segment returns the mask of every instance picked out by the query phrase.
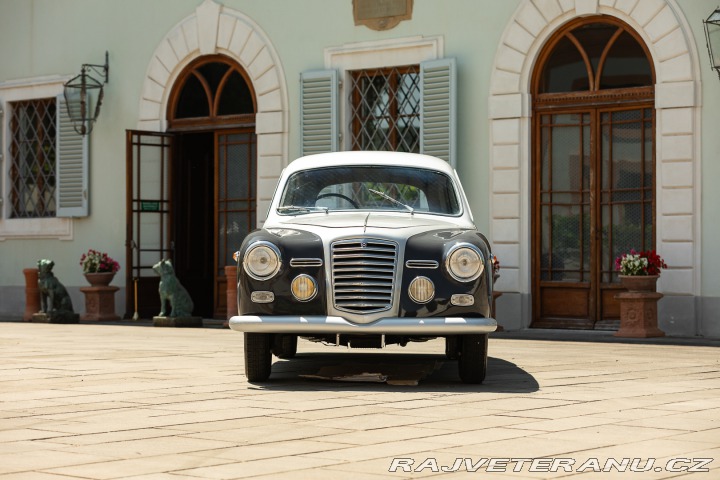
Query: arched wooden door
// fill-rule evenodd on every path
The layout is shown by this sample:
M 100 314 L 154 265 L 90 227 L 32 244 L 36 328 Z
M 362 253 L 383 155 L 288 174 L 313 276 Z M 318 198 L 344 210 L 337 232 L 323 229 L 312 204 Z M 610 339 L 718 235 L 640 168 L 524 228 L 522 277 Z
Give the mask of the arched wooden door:
M 532 245 L 533 327 L 600 329 L 617 328 L 620 306 L 614 298 L 619 289 L 614 259 L 623 252 L 655 248 L 655 210 L 654 73 L 647 50 L 640 38 L 624 23 L 609 17 L 582 18 L 565 26 L 550 40 L 541 53 L 533 82 Z
M 159 306 L 156 280 L 150 266 L 161 258 L 171 258 L 178 278 L 192 296 L 195 316 L 226 318 L 226 281 L 224 267 L 233 263 L 232 254 L 240 245 L 244 236 L 256 225 L 256 193 L 257 161 L 255 125 L 256 100 L 252 85 L 244 70 L 233 60 L 223 55 L 211 55 L 198 58 L 180 73 L 169 98 L 167 114 L 168 133 L 128 132 L 128 192 L 130 205 L 128 225 L 139 228 L 129 228 L 131 269 L 138 292 L 128 296 L 128 311 L 134 308 L 133 303 L 157 305 L 139 311 L 143 318 L 157 313 Z M 140 176 L 155 157 L 163 158 L 162 172 Z M 155 194 L 156 184 L 161 184 L 163 195 Z M 165 149 L 153 148 L 160 138 Z M 146 145 L 145 152 L 135 145 Z M 155 221 L 156 216 L 164 221 Z

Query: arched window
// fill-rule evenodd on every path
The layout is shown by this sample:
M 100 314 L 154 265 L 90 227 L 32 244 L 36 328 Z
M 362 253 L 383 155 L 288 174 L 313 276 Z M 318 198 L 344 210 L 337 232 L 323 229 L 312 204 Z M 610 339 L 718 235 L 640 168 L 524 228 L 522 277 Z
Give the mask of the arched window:
M 539 67 L 536 71 L 533 84 L 534 103 L 536 108 L 562 103 L 600 103 L 617 100 L 612 97 L 652 98 L 655 75 L 646 46 L 633 30 L 618 20 L 608 17 L 590 20 L 579 20 L 568 25 L 559 31 L 544 48 L 539 57 Z
M 254 93 L 243 69 L 230 59 L 221 55 L 203 56 L 185 68 L 178 78 L 168 105 L 168 122 L 171 130 L 179 130 L 189 127 L 220 126 L 229 127 L 247 126 L 254 123 L 256 107 Z

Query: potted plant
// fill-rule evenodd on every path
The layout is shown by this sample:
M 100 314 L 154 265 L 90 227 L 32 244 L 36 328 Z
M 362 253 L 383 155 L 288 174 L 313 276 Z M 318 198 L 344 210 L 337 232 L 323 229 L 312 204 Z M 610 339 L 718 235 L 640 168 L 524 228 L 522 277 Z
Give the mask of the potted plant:
M 120 268 L 119 263 L 110 257 L 104 252 L 100 252 L 91 248 L 85 253 L 81 255 L 80 262 L 85 277 L 92 286 L 107 286 L 112 280 L 115 274 Z
M 617 257 L 615 263 L 619 276 L 621 284 L 630 291 L 656 291 L 656 283 L 661 273 L 661 269 L 668 267 L 662 258 L 653 250 L 638 252 L 631 250 L 630 252 Z
M 118 321 L 121 317 L 115 313 L 114 295 L 120 288 L 109 285 L 115 274 L 120 268 L 119 264 L 106 253 L 91 249 L 81 256 L 80 261 L 84 275 L 91 287 L 81 287 L 80 291 L 85 295 L 85 312 L 80 319 L 84 321 Z
M 615 296 L 621 303 L 620 328 L 614 336 L 623 337 L 643 338 L 664 336 L 664 332 L 657 327 L 657 302 L 664 295 L 657 293 L 656 284 L 663 268 L 667 268 L 665 261 L 653 250 L 638 252 L 633 250 L 616 258 L 616 269 L 619 273 L 620 284 L 628 290 Z

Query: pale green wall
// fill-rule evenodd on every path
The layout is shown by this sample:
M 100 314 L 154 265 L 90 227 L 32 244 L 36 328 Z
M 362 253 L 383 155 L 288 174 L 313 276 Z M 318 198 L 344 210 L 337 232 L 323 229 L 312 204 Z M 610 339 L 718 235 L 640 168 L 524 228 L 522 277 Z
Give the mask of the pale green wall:
M 716 183 L 720 180 L 720 136 L 717 131 L 720 126 L 720 80 L 715 72 L 711 70 L 706 45 L 702 21 L 717 7 L 717 2 L 695 1 L 685 1 L 679 3 L 694 33 L 701 62 L 702 82 L 701 102 L 702 106 L 701 152 L 702 172 L 699 182 L 702 186 L 702 196 L 696 200 L 702 205 L 701 230 L 702 280 L 702 296 L 715 297 L 720 296 L 720 256 L 717 252 L 720 244 L 720 191 Z
M 197 0 L 0 0 L 0 82 L 16 79 L 77 73 L 81 63 L 103 63 L 105 49 L 110 52 L 110 79 L 100 117 L 92 136 L 91 217 L 74 221 L 74 241 L 22 239 L 0 242 L 0 286 L 22 285 L 21 269 L 32 265 L 37 258 L 50 257 L 57 261 L 56 273 L 70 285 L 83 285 L 77 260 L 88 247 L 102 249 L 125 265 L 125 130 L 137 126 L 139 98 L 149 59 L 163 37 L 201 3 Z M 491 70 L 499 39 L 521 0 L 414 0 L 413 18 L 386 32 L 377 32 L 352 23 L 352 0 L 221 0 L 221 4 L 247 15 L 263 29 L 278 54 L 286 77 L 290 114 L 289 150 L 291 159 L 299 154 L 298 77 L 303 70 L 324 68 L 323 48 L 348 43 L 422 35 L 444 37 L 445 56 L 456 57 L 459 71 L 458 166 L 479 227 L 488 231 L 489 125 L 487 112 Z M 720 298 L 720 256 L 715 253 L 716 238 L 720 238 L 720 191 L 712 182 L 720 177 L 720 136 L 716 132 L 720 108 L 702 109 L 702 158 L 704 183 L 702 193 L 702 241 L 703 255 L 702 294 Z M 720 80 L 708 69 L 701 21 L 717 6 L 715 0 L 678 0 L 694 32 L 702 66 L 702 101 L 705 106 L 720 106 Z

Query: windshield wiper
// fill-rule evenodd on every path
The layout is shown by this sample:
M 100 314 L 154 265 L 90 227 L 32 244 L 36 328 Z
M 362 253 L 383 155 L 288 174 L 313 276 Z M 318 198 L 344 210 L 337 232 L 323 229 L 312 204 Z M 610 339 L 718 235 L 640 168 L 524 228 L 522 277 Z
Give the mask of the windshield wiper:
M 380 191 L 368 188 L 370 192 L 380 196 L 394 204 L 403 207 L 408 210 L 412 214 L 414 214 L 414 209 L 408 205 Z
M 277 207 L 277 211 L 283 213 L 287 212 L 306 213 L 318 211 L 323 211 L 327 214 L 329 211 L 329 207 L 308 206 L 304 206 L 288 205 L 286 206 Z

